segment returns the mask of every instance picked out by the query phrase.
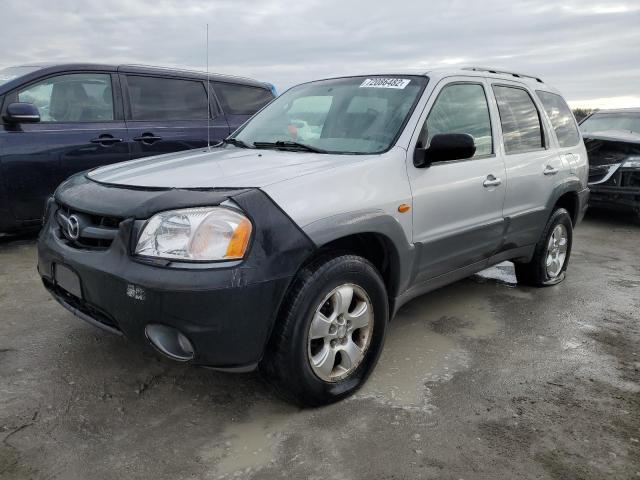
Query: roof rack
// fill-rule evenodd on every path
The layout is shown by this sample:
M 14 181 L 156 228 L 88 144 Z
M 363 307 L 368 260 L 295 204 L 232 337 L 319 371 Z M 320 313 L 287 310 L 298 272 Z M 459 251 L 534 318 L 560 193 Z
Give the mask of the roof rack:
M 464 70 L 482 72 L 487 72 L 497 74 L 511 75 L 511 76 L 519 78 L 528 78 L 533 79 L 540 83 L 544 83 L 541 78 L 530 75 L 519 73 L 501 70 L 496 69 L 492 68 L 478 67 L 466 67 L 461 69 Z

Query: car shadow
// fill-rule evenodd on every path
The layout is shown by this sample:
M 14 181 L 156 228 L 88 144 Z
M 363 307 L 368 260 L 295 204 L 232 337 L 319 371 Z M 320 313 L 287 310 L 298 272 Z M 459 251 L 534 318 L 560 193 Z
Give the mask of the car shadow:
M 32 243 L 36 241 L 38 236 L 39 231 L 35 230 L 31 230 L 26 232 L 14 233 L 6 234 L 0 233 L 0 246 L 4 245 Z
M 607 224 L 612 226 L 623 227 L 628 227 L 640 229 L 640 219 L 632 212 L 628 212 L 591 208 L 590 207 L 585 216 L 584 221 L 592 223 Z

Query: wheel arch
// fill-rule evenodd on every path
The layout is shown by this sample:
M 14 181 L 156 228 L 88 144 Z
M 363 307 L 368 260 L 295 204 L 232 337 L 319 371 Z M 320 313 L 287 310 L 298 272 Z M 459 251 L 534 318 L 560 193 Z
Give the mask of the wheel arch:
M 548 216 L 549 218 L 558 207 L 564 208 L 568 211 L 571 218 L 572 224 L 574 227 L 578 222 L 582 207 L 580 204 L 580 197 L 579 193 L 582 189 L 580 182 L 576 180 L 559 185 L 554 191 L 549 203 Z
M 382 276 L 386 286 L 391 308 L 395 298 L 407 288 L 411 278 L 414 252 L 414 247 L 408 240 L 400 223 L 392 216 L 380 210 L 372 210 L 338 215 L 314 222 L 303 228 L 305 232 L 317 246 L 317 250 L 310 255 L 305 264 L 313 259 L 330 251 L 345 251 L 359 255 L 371 262 L 378 270 Z

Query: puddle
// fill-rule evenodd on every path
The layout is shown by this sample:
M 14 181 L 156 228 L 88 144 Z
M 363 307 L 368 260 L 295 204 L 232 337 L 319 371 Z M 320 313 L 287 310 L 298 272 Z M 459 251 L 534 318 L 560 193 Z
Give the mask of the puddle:
M 372 375 L 356 397 L 372 397 L 383 403 L 405 408 L 412 408 L 430 411 L 434 408 L 429 403 L 429 390 L 426 384 L 430 382 L 446 381 L 457 371 L 466 366 L 466 353 L 458 348 L 454 340 L 443 335 L 434 332 L 422 321 L 415 321 L 399 315 L 391 325 L 382 356 Z
M 485 285 L 464 281 L 436 291 L 414 300 L 402 308 L 391 324 L 382 356 L 370 379 L 355 398 L 372 398 L 389 405 L 407 409 L 419 409 L 430 413 L 435 408 L 430 402 L 430 384 L 449 381 L 454 374 L 468 366 L 469 355 L 462 345 L 465 338 L 478 339 L 493 335 L 497 330 L 497 323 L 489 302 Z
M 218 479 L 234 478 L 239 476 L 243 477 L 276 462 L 276 449 L 283 438 L 283 432 L 289 423 L 297 414 L 298 410 L 285 404 L 258 403 L 250 410 L 249 415 L 241 420 L 232 421 L 227 425 L 222 433 L 223 444 L 217 443 L 201 450 L 200 456 L 205 462 L 216 464 L 216 470 L 207 478 Z

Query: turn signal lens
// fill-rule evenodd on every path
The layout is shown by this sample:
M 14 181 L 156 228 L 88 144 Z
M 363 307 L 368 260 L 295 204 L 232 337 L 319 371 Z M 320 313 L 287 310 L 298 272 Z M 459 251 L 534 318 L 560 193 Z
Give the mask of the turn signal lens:
M 242 258 L 244 255 L 248 245 L 252 230 L 252 223 L 244 217 L 238 224 L 230 240 L 226 251 L 225 258 Z

